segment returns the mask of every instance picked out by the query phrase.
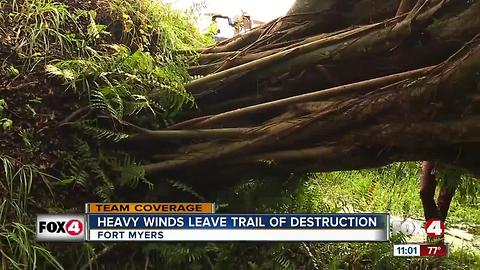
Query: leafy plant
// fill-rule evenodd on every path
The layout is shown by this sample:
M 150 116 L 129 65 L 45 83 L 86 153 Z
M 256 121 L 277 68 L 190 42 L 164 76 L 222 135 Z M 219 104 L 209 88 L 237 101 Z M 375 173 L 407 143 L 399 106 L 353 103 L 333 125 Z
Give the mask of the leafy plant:
M 4 99 L 0 99 L 0 125 L 2 126 L 3 130 L 5 130 L 9 129 L 13 125 L 13 121 L 10 119 L 6 117 L 3 117 L 3 112 L 7 105 Z
M 149 48 L 150 51 L 158 52 L 164 59 L 174 59 L 176 51 L 183 50 L 191 50 L 196 48 L 200 48 L 214 41 L 207 37 L 200 35 L 199 30 L 191 23 L 191 19 L 184 14 L 175 11 L 167 5 L 161 4 L 147 0 L 129 0 L 125 1 L 115 0 L 101 0 L 98 5 L 100 8 L 105 9 L 102 13 L 110 13 L 109 27 L 119 29 L 112 34 L 121 42 L 134 49 L 144 49 Z
M 73 184 L 78 184 L 86 190 L 96 195 L 104 201 L 107 202 L 111 201 L 115 189 L 115 185 L 112 179 L 107 175 L 104 165 L 105 157 L 102 152 L 98 152 L 85 141 L 77 137 L 72 139 L 75 146 L 69 154 L 64 159 L 64 168 L 63 170 L 64 178 L 72 180 Z
M 39 150 L 40 148 L 40 142 L 36 140 L 33 135 L 30 131 L 26 129 L 22 129 L 19 134 L 26 148 L 31 152 L 35 152 Z
M 33 218 L 28 209 L 37 202 L 32 200 L 31 193 L 34 180 L 40 180 L 47 189 L 51 191 L 51 181 L 56 178 L 41 172 L 37 167 L 30 165 L 21 165 L 7 156 L 0 155 L 0 159 L 3 169 L 0 175 L 0 193 L 3 194 L 3 200 L 0 206 L 0 253 L 2 254 L 0 263 L 2 269 L 33 269 L 43 265 L 48 265 L 56 269 L 63 269 L 61 265 L 53 255 L 43 246 L 34 241 Z
M 132 189 L 143 183 L 150 189 L 154 186 L 145 179 L 141 161 L 110 145 L 127 137 L 122 124 L 126 122 L 154 128 L 164 125 L 185 106 L 194 105 L 193 98 L 182 86 L 191 79 L 186 69 L 196 48 L 205 46 L 213 40 L 200 34 L 188 16 L 177 11 L 159 1 L 143 0 L 62 1 L 48 0 L 0 0 L 0 8 L 4 16 L 0 16 L 0 44 L 3 62 L 0 69 L 2 78 L 9 81 L 38 79 L 39 89 L 20 89 L 13 100 L 23 100 L 20 117 L 31 116 L 21 120 L 18 127 L 19 140 L 32 156 L 39 150 L 48 149 L 53 145 L 65 143 L 67 149 L 52 149 L 52 154 L 46 163 L 55 165 L 54 171 L 60 179 L 47 177 L 34 165 L 24 166 L 8 158 L 4 158 L 5 177 L 1 177 L 0 193 L 6 197 L 1 206 L 0 249 L 2 253 L 1 269 L 61 268 L 60 261 L 68 268 L 75 269 L 85 266 L 95 267 L 99 255 L 110 250 L 91 244 L 58 252 L 56 258 L 48 250 L 55 250 L 55 246 L 41 246 L 33 241 L 32 226 L 32 204 L 44 211 L 59 212 L 65 211 L 50 198 L 55 195 L 63 198 L 78 190 L 85 192 L 86 196 L 103 201 L 111 201 L 118 189 Z M 75 122 L 62 138 L 39 138 L 39 121 L 46 120 L 44 112 L 49 111 L 53 117 L 65 117 L 63 109 L 70 106 L 87 108 L 88 112 Z M 49 98 L 43 101 L 45 90 L 57 94 L 62 92 L 59 82 L 63 82 L 68 90 L 65 94 L 68 104 L 54 104 Z M 12 127 L 12 122 L 5 114 L 6 100 L 0 99 L 0 124 L 4 130 Z M 204 257 L 199 249 L 194 254 L 190 253 L 189 261 L 193 263 Z M 172 184 L 182 191 L 193 192 L 186 185 Z M 42 181 L 48 182 L 52 192 L 41 193 L 45 188 Z M 50 75 L 44 84 L 44 75 Z M 52 184 L 46 179 L 55 179 Z
M 46 66 L 46 71 L 50 74 L 61 78 L 73 89 L 89 95 L 90 104 L 92 108 L 117 120 L 121 120 L 126 116 L 138 114 L 144 111 L 151 113 L 153 117 L 160 115 L 166 118 L 179 111 L 186 102 L 193 102 L 192 96 L 183 88 L 183 84 L 189 78 L 186 73 L 170 63 L 162 63 L 160 58 L 154 57 L 149 53 L 138 50 L 131 54 L 127 47 L 114 46 L 115 50 L 109 55 L 101 57 L 96 61 L 86 59 L 64 60 Z
M 201 202 L 206 202 L 206 200 L 203 196 L 198 193 L 191 187 L 179 181 L 172 180 L 168 180 L 168 181 L 172 186 L 173 187 L 179 190 L 190 194 L 200 201 Z

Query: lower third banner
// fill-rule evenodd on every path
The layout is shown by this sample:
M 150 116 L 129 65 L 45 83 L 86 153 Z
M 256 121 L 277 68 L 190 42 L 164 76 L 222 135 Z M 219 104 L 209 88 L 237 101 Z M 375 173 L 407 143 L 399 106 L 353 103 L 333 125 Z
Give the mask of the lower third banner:
M 167 215 L 157 214 L 123 214 L 119 215 L 105 214 L 87 214 L 88 226 L 87 241 L 227 241 L 360 241 L 389 241 L 389 214 L 283 214 L 273 215 L 245 214 L 241 215 L 203 214 Z

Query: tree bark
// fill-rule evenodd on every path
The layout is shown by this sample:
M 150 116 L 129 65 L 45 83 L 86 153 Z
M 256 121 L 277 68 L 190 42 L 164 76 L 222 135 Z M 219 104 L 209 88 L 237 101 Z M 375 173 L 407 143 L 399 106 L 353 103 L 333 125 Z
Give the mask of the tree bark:
M 199 57 L 200 66 L 192 66 L 189 72 L 205 76 L 184 86 L 195 95 L 199 110 L 185 112 L 178 123 L 166 130 L 141 132 L 126 143 L 135 146 L 143 144 L 147 140 L 162 143 L 148 151 L 139 152 L 139 157 L 144 160 L 147 175 L 173 176 L 212 184 L 232 184 L 243 178 L 269 174 L 357 169 L 384 165 L 394 161 L 417 160 L 430 160 L 447 162 L 476 172 L 480 172 L 477 154 L 480 149 L 480 112 L 478 108 L 480 92 L 480 16 L 480 1 L 381 1 L 371 0 L 349 1 L 318 1 L 298 0 L 286 16 L 205 50 Z

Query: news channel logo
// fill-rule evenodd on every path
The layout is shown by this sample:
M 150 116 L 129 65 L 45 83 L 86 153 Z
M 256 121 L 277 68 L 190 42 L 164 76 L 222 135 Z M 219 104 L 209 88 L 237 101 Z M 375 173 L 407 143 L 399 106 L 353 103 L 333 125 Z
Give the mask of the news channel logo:
M 439 219 L 433 218 L 424 223 L 420 221 L 409 219 L 402 220 L 396 219 L 392 220 L 392 233 L 401 233 L 408 236 L 415 235 L 426 235 L 433 238 L 442 237 L 445 231 L 445 226 L 443 221 Z
M 85 215 L 65 214 L 38 214 L 36 222 L 36 241 L 43 242 L 50 242 L 54 241 L 59 242 L 81 242 L 85 241 L 85 232 L 86 228 L 85 223 Z

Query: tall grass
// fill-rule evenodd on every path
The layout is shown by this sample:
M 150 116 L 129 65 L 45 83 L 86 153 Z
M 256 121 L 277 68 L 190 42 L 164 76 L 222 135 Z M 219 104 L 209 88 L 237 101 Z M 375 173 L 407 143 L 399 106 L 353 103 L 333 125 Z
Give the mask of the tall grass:
M 167 5 L 160 4 L 156 1 L 144 0 L 102 0 L 98 2 L 98 6 L 102 13 L 111 15 L 108 22 L 111 25 L 116 24 L 122 30 L 113 31 L 113 35 L 124 44 L 133 48 L 153 49 L 155 53 L 158 52 L 166 59 L 172 59 L 177 51 L 186 50 L 198 49 L 213 41 L 211 37 L 201 35 L 198 30 L 192 23 L 192 19 L 185 14 L 174 10 Z
M 2 37 L 4 42 L 11 45 L 13 50 L 18 58 L 22 60 L 26 65 L 27 70 L 32 70 L 38 64 L 45 60 L 51 59 L 65 55 L 76 56 L 91 56 L 95 54 L 95 50 L 92 48 L 93 42 L 85 27 L 78 22 L 91 21 L 93 13 L 84 12 L 78 9 L 69 9 L 69 5 L 50 0 L 21 0 L 11 1 L 3 0 L 2 11 L 6 15 L 2 28 Z
M 228 210 L 235 212 L 250 212 L 254 209 L 260 213 L 331 213 L 346 211 L 371 212 L 389 212 L 396 215 L 422 219 L 423 214 L 418 192 L 419 163 L 410 162 L 392 164 L 381 168 L 356 171 L 323 173 L 304 176 L 291 176 L 284 179 L 268 179 L 246 181 L 231 192 L 223 194 L 224 201 L 219 202 L 228 205 Z M 407 242 L 404 235 L 392 235 L 389 243 L 339 243 L 241 244 L 219 245 L 217 258 L 226 258 L 215 262 L 222 265 L 242 267 L 246 269 L 418 269 L 476 269 L 480 267 L 480 252 L 467 248 L 453 249 L 449 258 L 409 258 L 393 257 L 393 245 Z M 463 176 L 459 186 L 460 190 L 454 200 L 449 219 L 450 223 L 459 222 L 480 225 L 477 201 L 478 181 L 474 181 L 470 176 Z
M 36 203 L 31 196 L 32 188 L 34 180 L 41 181 L 47 192 L 51 187 L 50 181 L 52 177 L 43 173 L 37 168 L 31 165 L 23 165 L 19 164 L 7 156 L 0 155 L 0 161 L 3 169 L 0 175 L 0 193 L 2 194 L 3 200 L 0 206 L 0 239 L 1 269 L 35 269 L 36 267 L 48 265 L 57 269 L 63 269 L 61 265 L 53 255 L 43 246 L 35 242 L 34 238 L 33 219 L 29 209 Z
M 24 69 L 28 72 L 39 66 L 45 66 L 46 72 L 62 79 L 73 89 L 86 96 L 93 106 L 101 106 L 114 116 L 121 116 L 125 107 L 127 114 L 138 114 L 146 111 L 166 119 L 178 112 L 185 103 L 193 104 L 193 99 L 185 90 L 183 86 L 190 78 L 186 69 L 192 58 L 178 51 L 193 51 L 210 43 L 212 39 L 199 33 L 189 17 L 158 1 L 146 0 L 129 0 L 125 1 L 109 0 L 89 2 L 75 1 L 62 3 L 51 0 L 1 0 L 2 13 L 6 14 L 0 27 L 0 40 L 15 53 L 15 57 L 25 64 Z
M 357 171 L 338 172 L 317 174 L 311 185 L 328 186 L 329 188 L 323 191 L 325 194 L 322 200 L 333 207 L 340 210 L 351 210 L 352 206 L 359 211 L 389 212 L 395 215 L 421 219 L 423 219 L 423 210 L 419 196 L 419 186 L 420 164 L 416 162 L 408 162 L 404 163 L 396 163 L 377 169 Z M 478 180 L 469 175 L 462 175 L 458 182 L 458 188 L 451 205 L 447 222 L 452 223 L 480 224 L 480 204 L 477 198 L 480 196 L 480 184 Z M 368 191 L 374 181 L 379 181 L 373 193 L 371 202 L 367 204 Z M 439 182 L 443 182 L 443 175 L 439 174 Z

